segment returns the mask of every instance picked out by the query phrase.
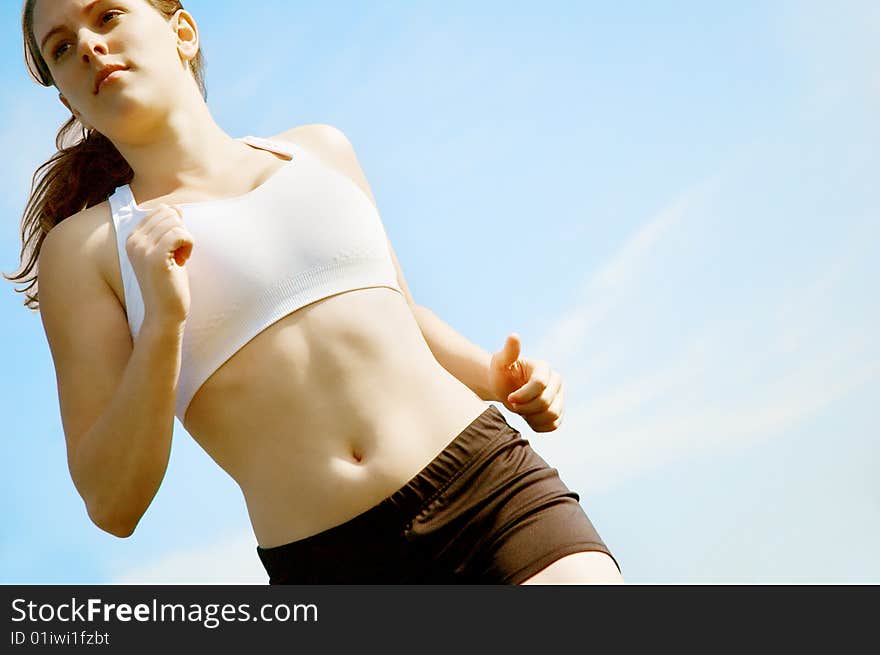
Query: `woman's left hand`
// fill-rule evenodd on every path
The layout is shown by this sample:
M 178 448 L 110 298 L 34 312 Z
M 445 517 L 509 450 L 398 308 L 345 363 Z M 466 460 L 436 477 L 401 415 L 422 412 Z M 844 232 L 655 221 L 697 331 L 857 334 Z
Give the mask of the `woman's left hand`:
M 564 408 L 561 376 L 545 361 L 520 357 L 520 341 L 517 333 L 512 333 L 507 339 L 502 349 L 493 355 L 489 367 L 489 389 L 495 399 L 503 403 L 507 409 L 523 416 L 534 432 L 546 432 L 556 430 L 561 422 Z

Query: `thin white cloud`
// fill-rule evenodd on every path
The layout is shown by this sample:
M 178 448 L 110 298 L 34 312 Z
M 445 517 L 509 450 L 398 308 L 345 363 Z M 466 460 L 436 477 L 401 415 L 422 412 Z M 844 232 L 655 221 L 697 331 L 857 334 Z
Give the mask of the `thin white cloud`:
M 760 440 L 779 435 L 880 375 L 880 360 L 862 357 L 871 338 L 867 333 L 839 350 L 777 375 L 762 384 L 758 379 L 744 380 L 744 384 L 753 384 L 742 397 L 713 396 L 711 392 L 712 378 L 708 375 L 695 380 L 691 388 L 683 388 L 678 399 L 666 394 L 668 409 L 658 415 L 644 415 L 642 403 L 648 395 L 632 394 L 628 399 L 632 417 L 600 410 L 594 414 L 592 407 L 578 408 L 570 422 L 570 431 L 589 436 L 581 447 L 590 466 L 586 487 L 592 490 L 616 484 L 634 475 L 663 465 L 680 457 L 733 451 Z M 726 375 L 729 371 L 721 370 L 718 375 Z
M 880 55 L 880 5 L 874 0 L 852 0 L 842 3 L 828 3 L 815 0 L 804 0 L 782 9 L 780 34 L 782 43 L 795 57 L 798 64 L 806 68 L 808 81 L 812 84 L 812 97 L 804 105 L 804 110 L 817 118 L 842 103 L 850 102 L 857 98 L 875 103 L 880 102 L 880 70 L 877 65 Z
M 700 201 L 706 198 L 717 186 L 719 181 L 716 177 L 686 191 L 641 226 L 638 230 L 590 280 L 587 286 L 588 295 L 618 293 L 624 285 L 633 283 L 642 266 L 643 261 L 663 237 L 678 227 L 686 214 L 690 210 Z
M 207 584 L 268 584 L 268 576 L 257 555 L 255 537 L 248 532 L 222 538 L 198 547 L 166 553 L 153 561 L 144 563 L 132 569 L 120 572 L 113 576 L 111 584 L 128 585 L 182 584 L 186 585 Z
M 801 291 L 792 293 L 781 301 L 773 317 L 779 326 L 776 331 L 778 353 L 791 355 L 809 347 L 808 341 L 811 336 L 823 322 L 824 314 L 823 306 L 833 293 L 850 278 L 856 265 L 875 255 L 877 248 L 877 223 L 866 222 L 856 228 L 849 240 L 846 248 L 834 256 L 823 272 L 810 283 L 804 286 Z
M 685 191 L 643 224 L 636 232 L 596 273 L 589 277 L 584 286 L 583 304 L 559 318 L 538 341 L 535 352 L 543 353 L 542 358 L 555 362 L 564 362 L 581 353 L 590 331 L 607 317 L 625 297 L 628 287 L 638 283 L 638 276 L 657 245 L 667 234 L 674 232 L 686 215 L 702 205 L 717 191 L 721 180 L 720 176 L 714 176 Z
M 827 266 L 793 293 L 783 290 L 763 316 L 759 307 L 730 306 L 728 318 L 684 345 L 667 363 L 654 364 L 629 357 L 618 343 L 607 348 L 601 335 L 586 345 L 586 334 L 601 316 L 612 336 L 625 320 L 614 312 L 621 305 L 608 299 L 628 293 L 632 302 L 639 303 L 639 285 L 655 274 L 652 261 L 661 269 L 667 243 L 688 238 L 686 232 L 700 214 L 690 192 L 648 221 L 587 285 L 594 292 L 592 301 L 563 315 L 541 340 L 544 351 L 551 352 L 570 389 L 602 386 L 595 371 L 611 364 L 632 374 L 614 387 L 586 397 L 566 392 L 567 409 L 560 437 L 534 440 L 535 448 L 577 479 L 578 488 L 588 491 L 606 488 L 682 457 L 741 448 L 755 441 L 779 435 L 880 375 L 874 326 L 865 321 L 849 325 L 834 322 L 834 297 L 858 279 L 857 267 L 873 260 L 877 235 L 877 223 L 858 223 Z M 687 297 L 673 311 L 686 311 Z

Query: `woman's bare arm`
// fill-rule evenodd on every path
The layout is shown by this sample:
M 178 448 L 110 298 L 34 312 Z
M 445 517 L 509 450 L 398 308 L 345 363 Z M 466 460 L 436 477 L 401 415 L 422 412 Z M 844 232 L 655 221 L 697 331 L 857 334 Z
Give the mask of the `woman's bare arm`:
M 125 312 L 97 269 L 96 239 L 90 239 L 75 215 L 52 229 L 42 245 L 39 264 L 40 312 L 55 366 L 61 416 L 66 439 L 69 470 L 75 486 L 85 503 L 89 517 L 100 529 L 120 537 L 130 536 L 157 492 L 168 465 L 173 427 L 176 387 L 180 369 L 183 325 L 163 325 L 146 319 L 133 347 Z

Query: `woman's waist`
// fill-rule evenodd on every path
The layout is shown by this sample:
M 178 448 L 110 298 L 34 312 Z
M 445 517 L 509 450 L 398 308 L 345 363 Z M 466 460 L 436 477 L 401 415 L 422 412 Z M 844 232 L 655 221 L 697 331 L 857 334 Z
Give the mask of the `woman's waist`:
M 335 419 L 325 417 L 321 427 L 304 428 L 301 434 L 287 435 L 269 432 L 255 435 L 256 441 L 251 441 L 249 468 L 236 478 L 245 498 L 255 533 L 261 545 L 276 545 L 308 536 L 349 519 L 377 504 L 415 476 L 487 408 L 488 404 L 462 385 L 459 389 L 431 399 L 414 395 L 400 395 L 382 409 L 372 408 L 377 413 L 372 421 L 360 421 L 350 418 L 357 414 L 341 412 Z
M 187 430 L 207 451 L 229 451 L 246 466 L 249 454 L 282 457 L 293 452 L 336 454 L 341 450 L 350 450 L 356 454 L 378 445 L 384 436 L 398 434 L 409 428 L 434 424 L 440 432 L 486 403 L 442 367 L 425 348 L 426 353 L 412 352 L 410 358 L 388 358 L 352 357 L 345 363 L 333 362 L 322 366 L 313 360 L 308 366 L 313 370 L 305 375 L 279 358 L 270 371 L 245 383 L 216 385 L 200 393 L 198 413 L 189 412 Z
M 348 375 L 335 380 L 315 378 L 312 383 L 293 389 L 294 379 L 283 385 L 253 384 L 225 397 L 226 401 L 215 405 L 210 424 L 189 432 L 206 452 L 235 479 L 243 491 L 254 490 L 254 496 L 271 495 L 284 488 L 292 476 L 304 481 L 316 477 L 313 485 L 357 483 L 361 471 L 371 470 L 371 475 L 396 477 L 407 472 L 434 450 L 438 451 L 485 409 L 488 404 L 438 364 L 412 361 L 405 374 L 384 377 Z

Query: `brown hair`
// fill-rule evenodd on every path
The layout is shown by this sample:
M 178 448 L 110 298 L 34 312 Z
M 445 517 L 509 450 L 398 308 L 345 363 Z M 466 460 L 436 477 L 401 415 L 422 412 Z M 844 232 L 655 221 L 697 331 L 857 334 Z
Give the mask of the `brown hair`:
M 134 172 L 109 139 L 95 130 L 86 128 L 72 115 L 60 129 L 55 140 L 57 152 L 36 170 L 32 178 L 31 193 L 23 214 L 21 229 L 22 247 L 20 255 L 22 271 L 13 277 L 2 275 L 10 281 L 22 280 L 33 271 L 27 280 L 31 283 L 23 289 L 14 289 L 18 293 L 25 293 L 24 305 L 35 311 L 39 310 L 37 262 L 44 239 L 50 230 L 66 218 L 104 201 L 116 187 L 130 182 Z M 36 0 L 25 0 L 22 12 L 22 27 L 25 60 L 30 76 L 42 86 L 54 86 L 55 82 L 40 52 L 33 30 L 33 13 Z M 195 58 L 189 62 L 190 69 L 203 97 L 207 101 L 205 78 L 206 63 L 200 49 Z M 168 20 L 184 6 L 177 0 L 144 0 Z

